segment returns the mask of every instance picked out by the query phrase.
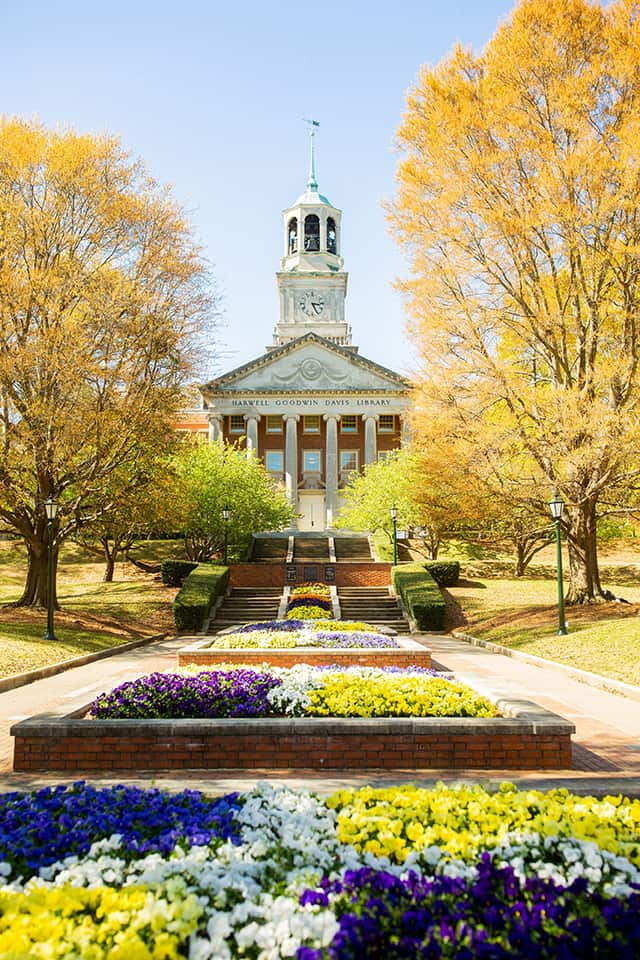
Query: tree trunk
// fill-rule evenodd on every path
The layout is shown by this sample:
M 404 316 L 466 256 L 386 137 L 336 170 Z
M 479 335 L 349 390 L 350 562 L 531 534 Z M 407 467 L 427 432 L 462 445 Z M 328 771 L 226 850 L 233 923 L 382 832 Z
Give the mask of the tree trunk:
M 106 554 L 105 559 L 105 567 L 103 577 L 103 582 L 112 582 L 114 574 L 115 566 L 115 557 Z
M 113 547 L 110 546 L 111 542 L 108 537 L 103 537 L 101 540 L 105 561 L 105 568 L 103 576 L 103 582 L 112 582 L 114 574 L 116 558 L 117 558 L 118 550 L 116 542 L 113 543 Z
M 573 605 L 598 601 L 604 599 L 598 569 L 596 523 L 596 500 L 589 500 L 567 508 L 567 523 L 566 527 L 569 564 L 569 584 L 565 599 L 567 603 Z
M 515 544 L 516 548 L 516 555 L 514 567 L 514 573 L 515 577 L 523 577 L 525 573 L 527 564 L 526 549 L 525 545 L 521 540 L 516 540 Z
M 26 543 L 28 562 L 26 580 L 22 595 L 13 605 L 18 607 L 23 606 L 43 608 L 47 609 L 48 589 L 48 551 L 45 526 L 45 539 L 44 543 L 36 541 Z M 56 583 L 58 547 L 54 545 L 53 556 L 53 603 L 54 609 L 59 609 L 56 590 Z

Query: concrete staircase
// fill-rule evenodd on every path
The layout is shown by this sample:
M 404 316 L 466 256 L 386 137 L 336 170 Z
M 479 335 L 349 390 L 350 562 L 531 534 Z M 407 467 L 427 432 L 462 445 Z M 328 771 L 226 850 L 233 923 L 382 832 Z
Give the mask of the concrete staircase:
M 250 622 L 273 620 L 277 618 L 282 592 L 280 587 L 234 587 L 215 611 L 215 615 L 210 622 L 208 633 L 213 634 L 228 628 Z
M 286 561 L 288 548 L 288 537 L 254 537 L 252 545 L 251 554 L 250 558 L 252 562 L 274 562 L 283 563 Z
M 342 619 L 347 620 L 364 621 L 372 624 L 390 627 L 400 633 L 410 633 L 409 623 L 403 615 L 396 598 L 391 596 L 386 587 L 340 587 L 338 593 Z
M 372 562 L 372 558 L 369 541 L 366 537 L 334 537 L 336 561 L 368 562 Z
M 329 546 L 329 542 L 327 537 L 315 537 L 295 536 L 294 543 L 294 562 L 323 562 L 328 563 L 330 559 Z

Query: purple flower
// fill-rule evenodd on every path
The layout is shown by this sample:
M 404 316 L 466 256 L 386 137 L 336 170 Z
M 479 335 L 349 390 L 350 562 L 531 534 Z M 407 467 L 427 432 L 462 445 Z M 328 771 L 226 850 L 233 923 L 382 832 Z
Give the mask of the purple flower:
M 173 795 L 157 789 L 143 789 L 121 785 L 98 789 L 79 781 L 69 786 L 48 787 L 32 793 L 14 792 L 0 795 L 0 859 L 11 863 L 15 875 L 22 875 L 26 880 L 41 868 L 71 854 L 84 855 L 94 842 L 117 833 L 121 835 L 124 849 L 136 857 L 153 852 L 170 853 L 178 842 L 186 844 L 207 844 L 216 838 L 239 840 L 233 817 L 240 804 L 237 792 L 213 800 L 189 789 Z
M 368 868 L 346 872 L 340 880 L 323 880 L 319 890 L 303 892 L 301 902 L 323 904 L 326 895 L 340 925 L 330 945 L 325 950 L 298 949 L 297 960 L 359 960 L 364 957 L 403 960 L 443 957 L 459 960 L 501 960 L 505 958 L 539 960 L 630 960 L 640 956 L 640 891 L 623 900 L 588 891 L 586 884 L 578 881 L 568 887 L 537 878 L 521 883 L 511 868 L 495 867 L 490 856 L 485 854 L 477 864 L 477 878 L 471 881 L 443 876 L 428 879 L 411 872 L 403 878 Z
M 281 685 L 281 681 L 270 673 L 238 668 L 230 670 L 208 670 L 193 676 L 156 673 L 122 684 L 109 693 L 103 693 L 92 703 L 91 716 L 100 719 L 207 719 L 263 716 L 271 712 L 267 695 L 272 688 Z

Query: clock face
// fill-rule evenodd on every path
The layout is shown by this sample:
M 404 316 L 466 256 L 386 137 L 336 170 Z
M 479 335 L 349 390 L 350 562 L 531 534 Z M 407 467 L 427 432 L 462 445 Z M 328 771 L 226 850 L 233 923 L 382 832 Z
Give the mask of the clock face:
M 317 318 L 322 314 L 324 307 L 324 299 L 322 295 L 316 291 L 310 290 L 302 293 L 298 300 L 298 304 L 299 308 L 304 315 L 309 318 Z

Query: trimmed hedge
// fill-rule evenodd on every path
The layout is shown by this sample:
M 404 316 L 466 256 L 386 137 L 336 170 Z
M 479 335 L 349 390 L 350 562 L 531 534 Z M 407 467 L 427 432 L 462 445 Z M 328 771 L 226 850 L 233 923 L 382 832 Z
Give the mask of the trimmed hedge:
M 202 629 L 203 623 L 208 614 L 212 604 L 218 596 L 225 592 L 229 581 L 229 568 L 208 563 L 200 563 L 187 576 L 181 589 L 174 601 L 173 608 L 174 621 L 178 630 L 198 631 Z
M 437 583 L 441 586 L 453 586 L 458 582 L 460 574 L 460 565 L 459 561 L 426 561 L 423 565 Z
M 161 564 L 161 573 L 162 583 L 168 586 L 181 586 L 188 574 L 198 566 L 197 562 L 183 560 L 169 559 L 164 559 Z
M 410 563 L 392 567 L 391 572 L 391 580 L 396 593 L 400 596 L 407 611 L 419 630 L 431 629 L 440 630 L 444 629 L 445 609 L 445 603 L 438 585 L 424 563 Z

